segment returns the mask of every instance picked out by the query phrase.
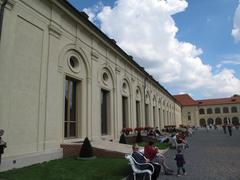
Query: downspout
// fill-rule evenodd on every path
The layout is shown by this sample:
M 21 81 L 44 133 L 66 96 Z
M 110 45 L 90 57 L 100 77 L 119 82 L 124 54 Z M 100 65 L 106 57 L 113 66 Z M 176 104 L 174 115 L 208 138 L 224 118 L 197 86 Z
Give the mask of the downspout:
M 146 119 L 146 114 L 145 101 L 145 97 L 146 93 L 145 95 L 146 91 L 145 93 L 146 87 L 146 76 L 144 79 L 144 87 L 143 98 L 143 102 L 144 114 L 143 118 L 145 126 L 146 128 L 146 123 L 145 125 L 146 120 L 145 117 Z
M 3 20 L 4 10 L 6 5 L 8 1 L 9 0 L 3 0 L 1 5 L 0 12 L 0 41 L 1 39 L 2 28 Z

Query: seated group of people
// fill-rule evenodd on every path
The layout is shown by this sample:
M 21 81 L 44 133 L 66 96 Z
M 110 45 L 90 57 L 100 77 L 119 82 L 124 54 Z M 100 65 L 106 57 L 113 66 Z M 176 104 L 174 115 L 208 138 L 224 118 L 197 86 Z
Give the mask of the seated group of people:
M 161 168 L 162 165 L 164 172 L 166 175 L 170 175 L 173 174 L 173 170 L 172 170 L 166 165 L 165 161 L 165 157 L 161 154 L 159 149 L 156 147 L 155 147 L 153 142 L 152 141 L 148 141 L 150 142 L 144 147 L 144 153 L 140 152 L 139 149 L 138 145 L 136 144 L 133 145 L 132 148 L 133 151 L 132 156 L 138 163 L 151 163 L 154 167 L 154 172 L 151 179 L 156 180 L 159 175 Z M 151 169 L 151 167 L 146 165 L 147 166 L 141 166 L 137 168 L 144 169 Z
M 153 137 L 161 136 L 162 135 L 159 129 L 158 128 L 157 126 L 154 130 L 152 129 L 150 129 L 147 133 L 148 136 L 155 136 Z

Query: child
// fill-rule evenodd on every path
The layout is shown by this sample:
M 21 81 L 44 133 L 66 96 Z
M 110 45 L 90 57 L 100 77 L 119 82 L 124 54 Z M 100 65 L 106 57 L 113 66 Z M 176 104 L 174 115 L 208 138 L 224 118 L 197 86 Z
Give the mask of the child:
M 179 150 L 178 148 L 177 153 L 175 157 L 176 163 L 178 168 L 177 172 L 177 176 L 180 176 L 180 169 L 182 169 L 184 175 L 186 175 L 186 172 L 184 166 L 185 162 L 183 154 L 182 155 L 180 148 Z

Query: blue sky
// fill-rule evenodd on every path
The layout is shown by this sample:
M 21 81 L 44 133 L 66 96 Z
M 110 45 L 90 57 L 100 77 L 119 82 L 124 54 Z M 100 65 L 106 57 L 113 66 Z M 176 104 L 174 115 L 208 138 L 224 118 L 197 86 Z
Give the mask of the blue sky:
M 111 38 L 115 39 L 120 47 L 133 56 L 135 60 L 147 70 L 157 80 L 172 94 L 187 93 L 191 94 L 195 99 L 214 98 L 231 96 L 233 94 L 240 94 L 240 34 L 239 36 L 240 13 L 239 0 L 166 0 L 90 0 L 86 1 L 76 0 L 69 0 L 78 10 L 87 12 L 94 23 Z M 235 27 L 236 32 L 234 36 L 232 32 Z M 236 12 L 238 7 L 239 13 Z

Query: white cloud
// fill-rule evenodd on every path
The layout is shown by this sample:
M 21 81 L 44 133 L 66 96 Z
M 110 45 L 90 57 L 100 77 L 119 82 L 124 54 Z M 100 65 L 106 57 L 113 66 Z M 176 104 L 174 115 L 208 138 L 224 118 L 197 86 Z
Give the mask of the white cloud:
M 174 87 L 176 91 L 183 92 L 194 90 L 199 90 L 207 96 L 216 97 L 220 95 L 227 96 L 238 93 L 239 95 L 240 85 L 240 81 L 234 75 L 234 71 L 227 69 L 225 69 L 214 75 L 211 66 L 204 64 L 199 56 L 204 52 L 189 42 L 182 42 L 175 38 L 178 30 L 172 17 L 172 15 L 183 11 L 187 8 L 188 4 L 186 0 L 117 0 L 113 8 L 108 6 L 103 7 L 101 11 L 96 16 L 99 21 L 101 29 L 112 38 L 116 40 L 118 45 L 134 57 L 137 62 L 146 67 L 144 68 L 158 80 L 169 87 Z
M 226 55 L 222 57 L 224 59 L 220 62 L 223 64 L 227 64 L 240 65 L 240 54 L 233 54 L 231 55 Z
M 101 1 L 94 6 L 90 8 L 84 8 L 83 11 L 88 14 L 89 18 L 90 21 L 92 22 L 96 21 L 96 14 L 100 12 L 103 8 L 104 6 L 102 2 Z
M 240 2 L 239 0 L 239 4 L 235 12 L 234 21 L 232 33 L 232 35 L 236 41 L 237 42 L 239 42 L 240 40 Z

